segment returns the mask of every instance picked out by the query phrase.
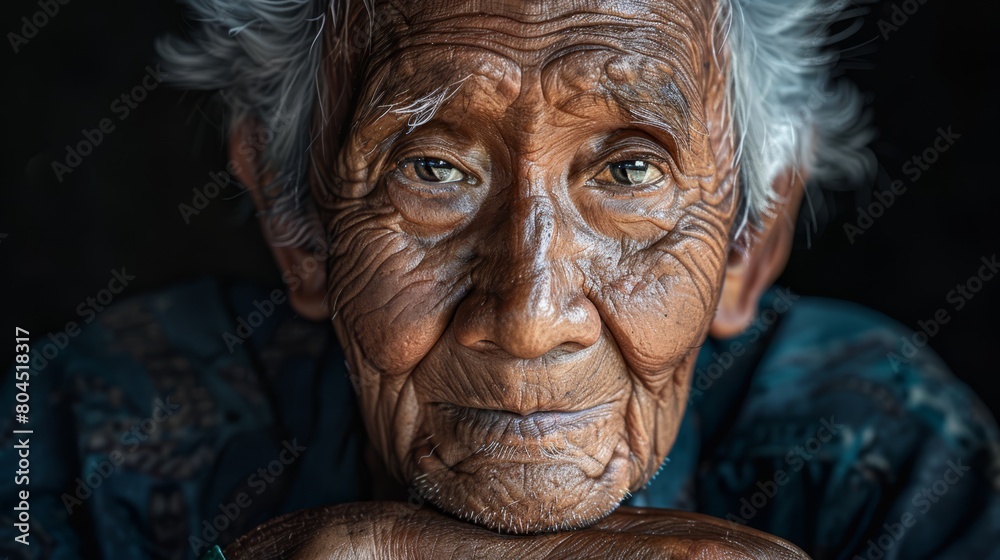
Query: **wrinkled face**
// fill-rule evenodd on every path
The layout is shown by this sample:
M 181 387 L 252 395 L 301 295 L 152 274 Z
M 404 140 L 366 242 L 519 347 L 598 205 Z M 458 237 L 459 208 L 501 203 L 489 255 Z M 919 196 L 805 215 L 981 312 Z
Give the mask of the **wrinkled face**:
M 713 4 L 696 0 L 649 3 L 581 1 L 483 4 L 452 1 L 376 7 L 373 51 L 367 62 L 351 128 L 336 160 L 337 185 L 324 203 L 334 254 L 329 293 L 335 328 L 347 352 L 369 434 L 392 471 L 442 509 L 496 529 L 520 533 L 584 526 L 612 511 L 629 492 L 640 488 L 662 463 L 677 433 L 695 357 L 713 316 L 723 276 L 735 208 L 733 155 L 724 114 L 722 56 L 712 51 Z

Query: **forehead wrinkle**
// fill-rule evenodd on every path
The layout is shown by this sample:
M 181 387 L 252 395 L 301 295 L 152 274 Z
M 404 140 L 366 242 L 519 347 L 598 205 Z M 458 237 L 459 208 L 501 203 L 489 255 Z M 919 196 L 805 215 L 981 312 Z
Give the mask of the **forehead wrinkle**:
M 580 117 L 585 117 L 598 106 L 617 111 L 621 119 L 643 127 L 651 127 L 667 133 L 675 141 L 685 147 L 689 145 L 692 114 L 690 104 L 675 82 L 675 72 L 662 72 L 663 78 L 667 81 L 662 85 L 650 84 L 647 80 L 634 76 L 616 75 L 614 64 L 623 60 L 616 52 L 603 51 L 590 53 L 569 52 L 548 62 L 542 73 L 542 88 L 547 102 L 558 110 Z M 650 73 L 644 72 L 643 78 Z
M 589 9 L 553 17 L 542 8 L 535 17 L 517 12 L 505 15 L 454 15 L 454 10 L 497 10 L 494 2 L 449 5 L 447 13 L 442 5 L 433 3 L 429 16 L 422 3 L 416 6 L 422 11 L 411 18 L 400 12 L 396 18 L 380 18 L 376 35 L 381 35 L 368 60 L 391 85 L 365 97 L 379 100 L 375 105 L 400 102 L 409 103 L 420 95 L 430 94 L 458 77 L 459 69 L 448 61 L 419 65 L 407 75 L 389 72 L 408 51 L 444 50 L 453 61 L 458 53 L 475 49 L 481 54 L 463 59 L 501 61 L 505 78 L 513 67 L 519 78 L 522 70 L 535 74 L 539 65 L 575 52 L 599 49 L 607 52 L 643 54 L 677 70 L 682 77 L 700 77 L 701 59 L 708 44 L 701 33 L 708 25 L 704 3 L 694 0 L 681 0 L 628 14 L 603 14 Z M 627 110 L 633 121 L 663 130 L 679 141 L 689 140 L 691 106 L 700 107 L 700 94 L 684 95 L 697 80 L 682 80 L 679 88 L 676 83 L 668 84 L 663 102 L 643 103 L 643 99 L 657 99 L 653 86 L 627 84 L 605 95 L 604 100 Z M 565 109 L 588 102 L 584 96 L 574 95 L 562 103 Z M 445 103 L 449 108 L 459 100 L 468 102 L 468 94 L 457 93 Z M 421 93 L 406 90 L 415 83 L 428 83 Z M 515 100 L 525 93 L 519 82 L 511 91 Z M 498 88 L 494 88 L 481 98 L 497 101 Z M 441 72 L 441 76 L 425 77 L 431 70 Z M 514 100 L 508 95 L 503 101 L 509 106 Z M 599 5 L 599 9 L 613 9 L 617 6 Z M 521 30 L 519 34 L 507 32 L 512 27 Z M 586 1 L 577 5 L 594 6 Z M 370 114 L 382 117 L 373 109 Z
M 697 5 L 699 0 L 675 0 L 674 4 L 685 4 L 685 9 L 671 4 L 665 7 L 645 2 L 596 2 L 592 0 L 564 0 L 558 3 L 542 2 L 534 6 L 524 2 L 456 1 L 445 4 L 439 2 L 417 3 L 419 10 L 406 10 L 408 6 L 398 2 L 391 6 L 391 15 L 380 19 L 379 44 L 384 47 L 390 44 L 405 47 L 428 45 L 476 46 L 486 48 L 522 63 L 536 60 L 539 54 L 549 50 L 555 45 L 590 40 L 606 48 L 621 48 L 623 38 L 633 40 L 638 33 L 659 31 L 655 28 L 670 21 L 651 21 L 651 15 L 664 11 L 682 14 L 688 11 L 702 11 L 687 5 Z
M 390 2 L 388 17 L 379 18 L 378 42 L 371 58 L 385 62 L 407 50 L 431 47 L 438 49 L 478 49 L 503 58 L 516 66 L 544 66 L 554 58 L 560 58 L 571 52 L 596 49 L 641 54 L 661 59 L 693 76 L 700 76 L 702 53 L 710 42 L 707 32 L 711 10 L 706 0 L 675 0 L 668 2 L 597 2 L 590 0 L 570 0 L 558 3 L 492 2 L 454 0 L 446 4 L 435 2 L 406 4 L 401 2 Z M 448 66 L 435 61 L 435 68 Z
M 632 1 L 564 0 L 557 2 L 499 2 L 488 0 L 453 0 L 449 2 L 391 0 L 380 3 L 376 44 L 384 47 L 388 45 L 405 46 L 448 43 L 472 46 L 483 45 L 484 37 L 500 46 L 498 38 L 514 39 L 503 43 L 507 55 L 514 59 L 517 53 L 535 53 L 548 47 L 550 41 L 587 35 L 589 29 L 594 36 L 603 36 L 613 43 L 625 38 L 632 39 L 636 31 L 651 30 L 655 33 L 663 33 L 658 27 L 676 28 L 670 34 L 703 34 L 710 23 L 715 0 Z
M 459 17 L 479 18 L 483 20 L 488 17 L 501 18 L 521 24 L 535 24 L 575 15 L 628 20 L 645 20 L 650 12 L 664 8 L 665 1 L 659 0 L 562 0 L 556 3 L 548 0 L 499 2 L 495 0 L 453 0 L 449 2 L 410 2 L 409 5 L 420 9 L 414 14 L 403 14 L 408 2 L 397 0 L 381 3 L 378 9 L 390 8 L 397 16 L 408 24 L 440 22 Z M 679 9 L 683 11 L 700 12 L 710 7 L 711 2 L 704 0 L 671 0 L 668 9 Z
M 520 83 L 519 72 L 512 70 L 512 61 L 492 56 L 473 57 L 475 63 L 454 65 L 445 63 L 434 66 L 434 70 L 445 69 L 442 73 L 432 74 L 430 65 L 422 64 L 421 56 L 426 49 L 405 49 L 393 62 L 374 69 L 369 83 L 374 83 L 362 97 L 368 102 L 354 123 L 356 132 L 364 129 L 383 130 L 390 129 L 393 133 L 384 138 L 381 144 L 390 143 L 397 137 L 406 115 L 407 133 L 432 121 L 438 113 L 452 111 L 458 104 L 461 114 L 471 110 L 484 112 L 489 116 L 496 116 L 515 99 Z M 494 101 L 491 107 L 481 102 L 488 99 Z M 387 119 L 391 122 L 381 126 Z
M 374 65 L 372 74 L 379 77 L 379 88 L 373 95 L 389 91 L 394 97 L 414 87 L 414 82 L 423 87 L 425 95 L 449 83 L 474 77 L 468 85 L 462 84 L 465 89 L 483 81 L 489 82 L 488 90 L 496 92 L 506 79 L 518 80 L 520 72 L 516 61 L 478 45 L 462 46 L 437 43 L 433 45 L 412 45 L 395 49 L 383 64 Z M 382 83 L 388 84 L 382 89 Z
M 560 35 L 527 41 L 515 36 L 497 32 L 484 37 L 481 30 L 471 30 L 467 32 L 456 32 L 441 36 L 422 35 L 407 42 L 406 48 L 426 48 L 468 50 L 475 49 L 487 55 L 504 59 L 514 66 L 524 69 L 541 67 L 556 53 L 564 53 L 585 50 L 607 50 L 624 53 L 628 51 L 621 46 L 621 38 L 613 33 L 603 34 L 584 32 L 577 34 Z
M 610 13 L 589 9 L 568 10 L 558 14 L 540 15 L 536 17 L 526 17 L 522 14 L 502 13 L 489 13 L 485 8 L 472 12 L 462 13 L 450 12 L 436 17 L 430 16 L 422 19 L 396 23 L 399 28 L 395 32 L 405 39 L 405 31 L 420 26 L 432 28 L 429 33 L 433 34 L 436 27 L 446 28 L 446 34 L 464 31 L 502 35 L 515 38 L 520 41 L 528 41 L 568 35 L 572 30 L 594 29 L 606 29 L 607 36 L 616 36 L 622 31 L 647 25 L 643 14 Z M 461 6 L 451 5 L 449 9 L 460 10 Z M 496 9 L 495 3 L 488 3 L 488 7 Z M 420 36 L 418 32 L 412 36 Z M 523 6 L 523 2 L 516 5 Z

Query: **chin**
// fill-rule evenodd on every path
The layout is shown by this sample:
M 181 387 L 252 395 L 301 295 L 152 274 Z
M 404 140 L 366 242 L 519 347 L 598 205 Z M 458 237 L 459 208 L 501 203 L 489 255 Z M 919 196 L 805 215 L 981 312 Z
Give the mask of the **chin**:
M 371 378 L 392 381 L 368 385 L 363 400 L 368 428 L 392 473 L 442 511 L 501 533 L 526 534 L 586 528 L 610 514 L 658 470 L 675 439 L 684 407 L 694 352 L 678 356 L 651 371 L 633 369 L 610 339 L 604 338 L 584 349 L 530 360 L 512 358 L 500 353 L 473 352 L 463 346 L 442 344 L 422 356 L 419 365 L 403 374 L 387 378 L 374 371 L 367 371 Z
M 433 434 L 413 450 L 411 460 L 416 472 L 412 481 L 418 492 L 427 500 L 445 512 L 495 531 L 512 534 L 528 534 L 585 528 L 610 514 L 630 495 L 630 489 L 647 478 L 635 468 L 634 458 L 630 452 L 621 407 L 608 404 L 573 412 L 538 412 L 522 415 L 496 410 L 462 409 L 448 405 L 433 405 L 426 418 Z

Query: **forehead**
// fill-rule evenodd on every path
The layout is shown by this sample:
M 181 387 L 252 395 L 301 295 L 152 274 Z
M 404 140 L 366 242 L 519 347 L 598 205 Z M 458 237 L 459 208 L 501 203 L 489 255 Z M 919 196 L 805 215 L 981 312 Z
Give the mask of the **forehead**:
M 477 111 L 500 113 L 534 86 L 550 105 L 571 113 L 581 105 L 593 104 L 593 96 L 603 97 L 618 105 L 632 106 L 674 104 L 672 113 L 688 113 L 691 103 L 700 104 L 703 69 L 710 54 L 713 3 L 703 0 L 598 2 L 591 0 L 528 2 L 441 1 L 409 2 L 396 0 L 376 6 L 372 32 L 374 39 L 368 65 L 364 98 L 374 106 L 394 106 L 442 95 L 467 105 L 475 98 Z
M 518 60 L 540 62 L 558 48 L 575 44 L 615 47 L 627 44 L 652 51 L 672 40 L 686 41 L 704 34 L 707 24 L 713 15 L 713 4 L 706 0 L 621 0 L 617 1 L 571 0 L 535 2 L 518 2 L 458 0 L 388 0 L 376 6 L 373 21 L 376 38 L 385 38 L 401 48 L 413 47 L 423 44 L 439 44 L 481 46 Z

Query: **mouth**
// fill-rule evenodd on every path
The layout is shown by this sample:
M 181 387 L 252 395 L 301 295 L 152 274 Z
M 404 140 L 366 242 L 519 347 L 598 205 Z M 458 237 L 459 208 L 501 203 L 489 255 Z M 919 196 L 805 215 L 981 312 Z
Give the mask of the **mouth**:
M 581 432 L 592 430 L 610 413 L 611 405 L 603 404 L 582 410 L 570 411 L 541 410 L 525 414 L 509 411 L 466 407 L 445 403 L 435 404 L 442 418 L 452 422 L 457 440 L 475 445 L 487 445 L 516 446 L 530 444 L 555 448 L 563 448 L 570 444 L 570 439 Z
M 421 495 L 453 515 L 504 532 L 519 534 L 583 527 L 606 515 L 616 507 L 627 494 L 630 482 L 627 444 L 621 433 L 620 412 L 613 403 L 606 403 L 579 410 L 539 410 L 526 414 L 499 409 L 474 408 L 439 402 L 429 406 L 432 435 L 415 450 L 417 473 L 413 481 Z
M 588 439 L 600 431 L 611 412 L 612 405 L 604 404 L 577 411 L 556 411 L 544 410 L 523 414 L 506 410 L 472 408 L 446 403 L 438 403 L 432 406 L 438 411 L 436 426 L 454 437 L 452 441 L 461 443 L 467 458 L 470 450 L 472 456 L 502 458 L 509 461 L 533 462 L 557 459 L 571 450 L 589 444 Z M 445 459 L 445 464 L 457 465 Z
M 465 407 L 448 403 L 437 403 L 432 406 L 432 436 L 421 446 L 419 459 L 426 467 L 434 464 L 456 475 L 478 475 L 483 468 L 490 470 L 505 465 L 516 470 L 527 467 L 550 468 L 571 463 L 586 478 L 598 479 L 604 475 L 617 447 L 600 443 L 617 439 L 614 405 L 609 403 L 574 411 L 543 410 L 522 414 L 505 410 Z
M 437 369 L 429 366 L 416 374 L 415 393 L 424 396 L 413 432 L 402 441 L 406 480 L 422 497 L 449 514 L 502 532 L 522 534 L 584 527 L 610 513 L 624 499 L 636 478 L 629 425 L 630 386 L 615 353 L 595 353 L 592 348 L 587 360 L 568 359 L 531 363 L 520 361 L 498 360 L 484 364 L 471 359 L 458 370 L 480 372 L 480 376 L 450 375 L 444 384 Z M 443 361 L 442 370 L 452 371 Z

